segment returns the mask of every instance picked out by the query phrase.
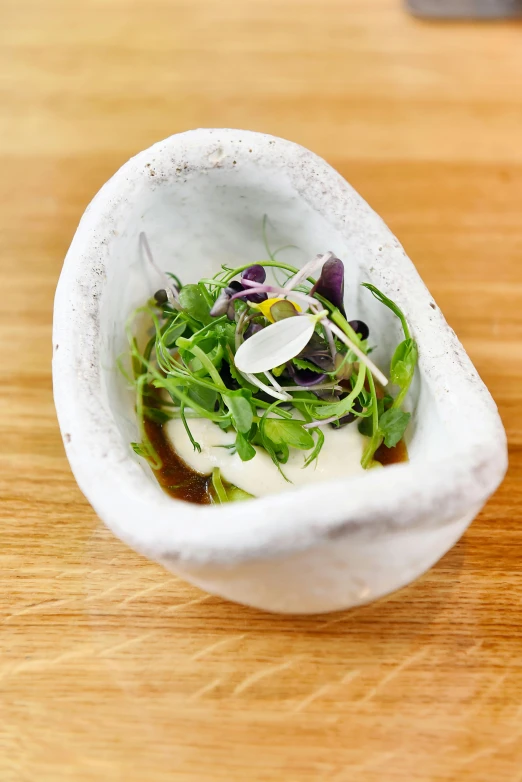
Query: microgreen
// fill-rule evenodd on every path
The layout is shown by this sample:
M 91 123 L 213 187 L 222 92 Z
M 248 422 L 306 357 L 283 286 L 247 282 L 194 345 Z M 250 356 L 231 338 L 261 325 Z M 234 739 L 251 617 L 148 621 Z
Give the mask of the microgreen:
M 209 305 L 202 291 L 205 289 L 203 285 L 187 284 L 181 288 L 179 296 L 179 301 L 184 314 L 188 315 L 201 324 L 206 325 L 211 322 L 210 309 Z
M 235 431 L 235 441 L 225 448 L 245 462 L 255 459 L 258 450 L 264 448 L 281 472 L 293 448 L 304 453 L 304 468 L 318 460 L 325 441 L 324 427 L 330 423 L 337 427 L 358 418 L 360 431 L 369 438 L 362 459 L 363 467 L 372 467 L 376 450 L 382 443 L 391 448 L 402 439 L 411 416 L 400 408 L 411 385 L 419 351 L 402 310 L 369 282 L 363 285 L 400 319 L 405 339 L 396 347 L 390 362 L 390 382 L 399 389 L 395 397 L 389 394 L 382 398 L 376 380 L 383 386 L 389 381 L 369 357 L 368 327 L 357 319 L 350 323 L 344 315 L 344 264 L 330 252 L 318 256 L 300 269 L 278 260 L 269 247 L 266 236 L 267 218 L 262 226 L 269 260 L 232 267 L 226 264 L 214 278 L 205 278 L 184 284 L 174 275 L 161 273 L 143 234 L 140 240 L 146 258 L 165 282 L 165 288 L 135 313 L 134 325 L 128 325 L 130 371 L 121 359 L 117 362 L 136 395 L 136 406 L 141 442 L 132 444 L 134 451 L 158 471 L 162 463 L 147 435 L 146 420 L 162 426 L 173 418 L 180 419 L 195 450 L 202 448 L 191 433 L 191 418 L 206 418 L 227 431 Z M 214 470 L 209 486 L 212 501 L 223 503 L 252 496 L 223 480 L 219 470 Z M 282 273 L 286 281 L 274 285 L 266 278 L 269 273 Z M 144 323 L 152 330 L 142 338 Z
M 405 316 L 397 305 L 389 298 L 384 295 L 380 290 L 370 283 L 362 283 L 362 286 L 369 290 L 376 299 L 386 306 L 400 319 L 406 339 L 409 339 L 411 335 L 409 329 Z
M 245 389 L 241 389 L 234 391 L 230 391 L 222 395 L 225 403 L 231 414 L 233 424 L 235 428 L 239 433 L 244 434 L 248 433 L 252 426 L 254 414 L 251 398 L 251 392 Z
M 322 369 L 317 365 L 310 361 L 296 357 L 292 358 L 292 363 L 299 369 L 306 369 L 317 374 L 324 374 Z
M 314 447 L 314 441 L 312 435 L 303 428 L 303 424 L 297 420 L 284 420 L 273 418 L 268 418 L 264 424 L 264 433 L 272 442 L 276 446 L 285 444 L 290 447 L 293 447 L 302 450 L 309 450 Z
M 410 412 L 405 412 L 395 408 L 391 408 L 385 412 L 379 419 L 379 429 L 383 437 L 385 445 L 390 448 L 394 447 L 402 438 L 411 416 Z
M 374 297 L 392 311 L 400 320 L 405 338 L 396 348 L 390 363 L 390 376 L 391 382 L 399 387 L 399 392 L 395 399 L 386 396 L 381 405 L 377 397 L 373 380 L 368 372 L 368 379 L 372 396 L 372 431 L 370 440 L 363 454 L 362 466 L 366 468 L 371 466 L 374 455 L 383 441 L 386 447 L 392 448 L 403 438 L 411 416 L 410 412 L 405 412 L 400 409 L 410 388 L 418 358 L 418 349 L 416 341 L 412 338 L 408 324 L 404 314 L 397 304 L 387 297 L 374 286 L 368 283 L 362 285 L 370 290 Z M 367 432 L 367 423 L 359 425 L 360 431 Z
M 246 462 L 249 461 L 256 456 L 256 450 L 245 436 L 245 435 L 238 431 L 236 438 L 235 444 L 236 450 L 242 461 Z

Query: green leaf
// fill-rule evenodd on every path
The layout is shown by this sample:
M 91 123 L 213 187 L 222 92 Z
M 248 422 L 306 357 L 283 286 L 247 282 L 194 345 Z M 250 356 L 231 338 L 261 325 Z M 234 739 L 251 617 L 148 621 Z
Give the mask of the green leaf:
M 192 284 L 187 284 L 181 290 L 179 296 L 180 303 L 184 311 L 196 320 L 204 325 L 209 324 L 212 320 L 210 314 L 209 307 L 198 285 Z
M 324 370 L 322 369 L 312 362 L 305 359 L 297 358 L 293 358 L 292 363 L 299 369 L 307 369 L 318 374 L 324 374 Z
M 198 282 L 198 287 L 210 311 L 214 303 L 214 300 L 205 286 L 202 282 Z
M 174 322 L 167 328 L 163 334 L 163 340 L 166 347 L 170 349 L 175 346 L 176 340 L 183 335 L 187 327 L 187 322 Z
M 379 418 L 389 409 L 393 406 L 394 398 L 390 395 L 386 395 L 382 398 L 377 400 L 377 405 Z
M 386 411 L 379 419 L 379 430 L 383 436 L 385 445 L 389 448 L 394 447 L 403 437 L 411 416 L 411 413 L 407 413 L 395 408 Z
M 217 338 L 227 353 L 229 349 L 234 353 L 235 349 L 235 334 L 236 328 L 235 324 L 231 323 L 220 322 L 219 324 L 216 324 L 215 333 Z
M 289 454 L 289 449 L 288 445 L 284 443 L 279 443 L 275 448 L 276 457 L 279 464 L 285 464 L 288 462 Z
M 215 411 L 215 405 L 218 398 L 217 392 L 212 389 L 201 386 L 193 385 L 187 390 L 187 396 L 202 408 L 211 412 Z
M 217 338 L 215 334 L 211 332 L 207 332 L 204 338 L 196 338 L 192 343 L 193 347 L 197 345 L 206 355 L 207 353 L 210 357 L 211 352 L 215 351 L 219 346 Z
M 251 395 L 246 389 L 240 389 L 236 391 L 227 391 L 227 393 L 222 395 L 223 400 L 232 415 L 234 425 L 238 432 L 245 434 L 249 432 L 252 426 L 254 415 L 250 399 Z
M 358 427 L 360 433 L 368 437 L 371 437 L 373 433 L 372 408 L 370 404 L 365 416 L 361 420 Z M 377 406 L 379 419 L 393 404 L 393 397 L 386 395 L 385 397 L 377 401 Z
M 371 437 L 373 433 L 373 424 L 371 416 L 368 416 L 361 419 L 358 425 L 358 429 L 361 435 L 368 437 Z
M 216 422 L 223 421 L 228 417 L 222 413 L 217 413 L 204 409 L 188 396 L 184 389 L 186 382 L 186 378 L 178 378 L 173 376 L 165 377 L 157 376 L 152 383 L 155 388 L 165 388 L 175 403 L 180 404 L 182 403 L 191 408 L 202 417 Z
M 251 444 L 245 437 L 245 436 L 238 431 L 235 444 L 237 452 L 243 462 L 249 461 L 256 456 L 256 450 Z
M 211 347 L 213 347 L 221 334 L 221 328 L 227 318 L 226 315 L 216 319 L 212 319 L 207 325 L 203 326 L 196 331 L 187 339 L 180 340 L 181 345 L 188 349 L 193 345 L 202 345 L 204 349 L 209 344 L 205 341 L 210 338 L 211 340 Z M 190 317 L 186 313 L 182 313 L 182 315 L 188 318 Z M 195 322 L 193 318 L 189 319 Z
M 418 357 L 418 350 L 417 345 L 414 339 L 410 338 L 400 343 L 397 347 L 391 361 L 390 370 L 390 378 L 391 382 L 403 388 L 407 387 L 410 383 L 413 376 Z
M 227 493 L 229 502 L 233 502 L 242 501 L 254 498 L 254 496 L 247 492 L 235 486 L 231 485 L 227 488 Z
M 242 388 L 251 392 L 252 394 L 256 394 L 260 389 L 252 384 L 237 370 L 233 362 L 229 363 L 230 373 L 232 377 Z
M 264 433 L 272 442 L 276 447 L 284 445 L 304 450 L 308 450 L 314 447 L 314 440 L 312 435 L 304 428 L 302 423 L 296 420 L 289 420 L 273 418 L 267 418 L 264 423 Z
M 287 446 L 279 445 L 275 445 L 266 434 L 264 430 L 264 421 L 267 419 L 263 419 L 260 426 L 258 434 L 256 437 L 256 442 L 259 441 L 259 443 L 268 453 L 284 480 L 291 483 L 281 468 L 281 464 L 285 464 L 288 459 L 289 451 Z

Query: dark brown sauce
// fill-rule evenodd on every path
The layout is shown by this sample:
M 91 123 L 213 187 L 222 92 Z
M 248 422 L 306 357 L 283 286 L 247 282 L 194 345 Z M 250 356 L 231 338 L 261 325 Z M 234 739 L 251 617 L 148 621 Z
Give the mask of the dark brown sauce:
M 194 471 L 182 461 L 171 446 L 163 430 L 163 425 L 146 420 L 145 425 L 146 432 L 154 448 L 162 461 L 162 468 L 155 471 L 158 482 L 169 495 L 179 500 L 200 504 L 210 504 L 209 485 L 210 478 Z
M 211 478 L 203 475 L 193 470 L 179 457 L 171 446 L 166 435 L 162 424 L 146 420 L 145 425 L 146 432 L 154 448 L 162 461 L 162 467 L 154 472 L 158 481 L 166 493 L 176 499 L 199 504 L 211 504 L 211 500 L 209 490 Z M 387 448 L 383 443 L 376 452 L 374 458 L 384 466 L 395 464 L 408 461 L 408 451 L 405 443 L 402 439 L 394 448 Z
M 379 462 L 384 466 L 405 462 L 409 461 L 408 453 L 406 443 L 402 439 L 395 447 L 389 448 L 384 445 L 384 443 L 378 448 L 375 454 L 374 459 Z

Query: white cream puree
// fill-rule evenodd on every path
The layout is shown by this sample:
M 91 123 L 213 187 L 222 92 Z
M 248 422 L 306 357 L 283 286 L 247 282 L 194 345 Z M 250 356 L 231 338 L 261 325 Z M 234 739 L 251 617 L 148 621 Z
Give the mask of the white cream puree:
M 318 459 L 303 470 L 304 462 L 309 453 L 291 448 L 288 462 L 281 466 L 291 485 L 284 479 L 264 449 L 256 447 L 257 454 L 251 461 L 243 462 L 237 454 L 231 454 L 227 448 L 218 447 L 234 443 L 236 435 L 234 431 L 225 432 L 208 419 L 189 419 L 189 425 L 195 440 L 201 445 L 201 453 L 195 452 L 180 419 L 170 420 L 164 429 L 172 447 L 188 466 L 201 474 L 209 475 L 217 466 L 226 481 L 257 497 L 284 491 L 293 485 L 297 486 L 356 475 L 364 472 L 360 462 L 366 438 L 359 433 L 356 422 L 338 430 L 327 426 L 323 428 L 325 442 Z

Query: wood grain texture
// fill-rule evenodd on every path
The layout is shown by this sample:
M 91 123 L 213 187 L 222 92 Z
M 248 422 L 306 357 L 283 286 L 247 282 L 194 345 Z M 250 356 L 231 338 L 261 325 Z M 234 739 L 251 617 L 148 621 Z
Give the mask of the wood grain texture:
M 512 22 L 487 26 L 426 24 L 407 17 L 395 0 L 0 0 L 0 306 L 1 363 L 0 772 L 1 782 L 271 782 L 522 782 L 522 585 L 520 575 L 522 503 L 522 92 L 522 29 Z M 80 493 L 69 471 L 55 421 L 50 375 L 52 299 L 63 257 L 81 213 L 96 190 L 130 155 L 173 132 L 197 126 L 234 126 L 271 132 L 299 141 L 325 157 L 366 197 L 398 235 L 496 398 L 509 435 L 511 466 L 506 482 L 459 544 L 419 582 L 374 605 L 327 617 L 283 618 L 232 605 L 199 592 L 129 550 L 106 531 Z

